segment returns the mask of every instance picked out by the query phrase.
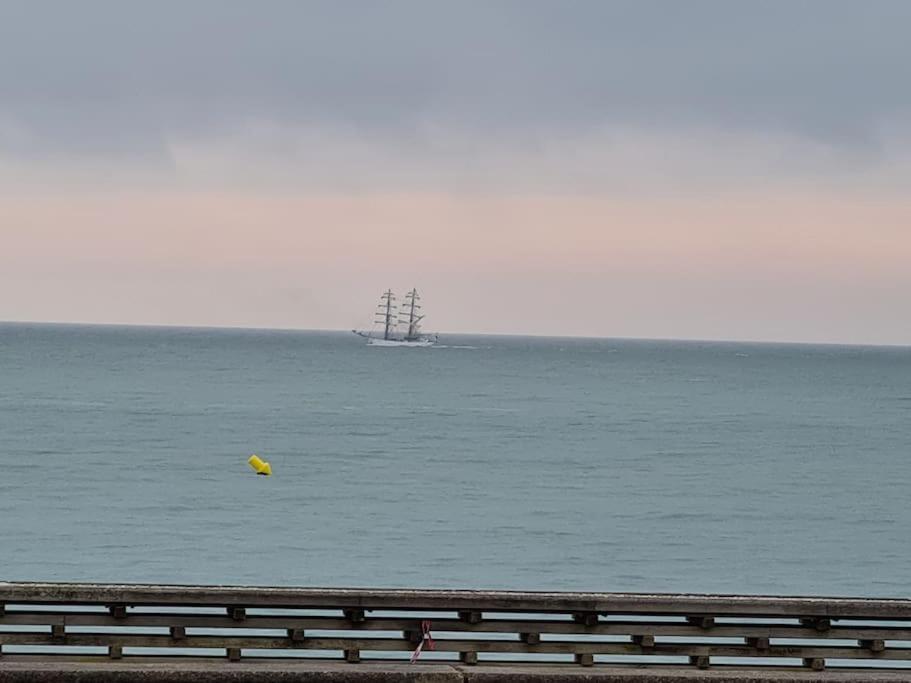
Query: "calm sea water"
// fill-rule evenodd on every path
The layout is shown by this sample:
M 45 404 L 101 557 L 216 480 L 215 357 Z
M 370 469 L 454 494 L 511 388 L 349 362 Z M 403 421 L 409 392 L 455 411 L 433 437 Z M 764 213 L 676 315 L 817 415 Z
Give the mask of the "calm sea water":
M 2 324 L 0 328 L 0 579 L 675 591 L 908 596 L 911 579 L 911 349 L 450 336 L 445 347 L 426 349 L 369 349 L 351 334 Z M 271 462 L 274 477 L 256 477 L 244 463 L 252 452 Z

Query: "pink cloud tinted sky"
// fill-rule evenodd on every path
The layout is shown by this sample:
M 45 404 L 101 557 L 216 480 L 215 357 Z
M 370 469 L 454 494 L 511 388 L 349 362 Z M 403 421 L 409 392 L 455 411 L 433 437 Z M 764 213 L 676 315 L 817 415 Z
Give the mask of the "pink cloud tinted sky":
M 0 203 L 0 311 L 5 319 L 29 320 L 346 329 L 367 324 L 380 289 L 419 287 L 426 297 L 429 326 L 442 331 L 569 335 L 911 343 L 911 324 L 902 313 L 910 287 L 911 207 L 899 199 L 846 198 L 830 194 L 730 194 L 722 198 L 627 200 L 573 196 L 552 197 L 409 194 L 285 196 L 274 193 L 131 193 L 11 197 Z

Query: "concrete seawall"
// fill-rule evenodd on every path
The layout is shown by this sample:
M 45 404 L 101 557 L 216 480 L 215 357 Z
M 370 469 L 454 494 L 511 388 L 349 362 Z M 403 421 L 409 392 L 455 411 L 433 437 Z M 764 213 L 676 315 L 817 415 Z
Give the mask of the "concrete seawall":
M 769 596 L 426 590 L 347 589 L 109 584 L 0 583 L 0 681 L 312 681 L 451 681 L 489 683 L 500 681 L 755 681 L 911 681 L 911 600 Z

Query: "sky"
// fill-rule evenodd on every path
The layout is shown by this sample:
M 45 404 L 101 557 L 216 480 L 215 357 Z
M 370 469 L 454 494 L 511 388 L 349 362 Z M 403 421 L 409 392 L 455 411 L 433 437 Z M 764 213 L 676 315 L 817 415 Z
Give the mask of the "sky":
M 903 0 L 690 0 L 284 1 L 0 0 L 0 320 L 334 329 L 370 326 L 380 292 L 418 287 L 424 297 L 427 329 L 446 332 L 895 344 L 910 344 L 911 183 L 911 3 Z

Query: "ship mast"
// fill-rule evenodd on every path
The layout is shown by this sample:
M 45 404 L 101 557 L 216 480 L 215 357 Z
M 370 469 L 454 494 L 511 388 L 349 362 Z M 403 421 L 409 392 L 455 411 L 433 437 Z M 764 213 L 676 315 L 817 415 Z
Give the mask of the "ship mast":
M 394 303 L 395 297 L 391 289 L 388 289 L 381 297 L 381 301 L 377 313 L 379 317 L 375 322 L 384 324 L 384 339 L 389 340 L 395 325 L 395 307 Z
M 417 314 L 420 307 L 417 302 L 420 300 L 416 287 L 405 295 L 405 303 L 409 310 L 408 323 L 408 331 L 405 340 L 416 340 L 419 336 L 419 322 L 425 316 Z

